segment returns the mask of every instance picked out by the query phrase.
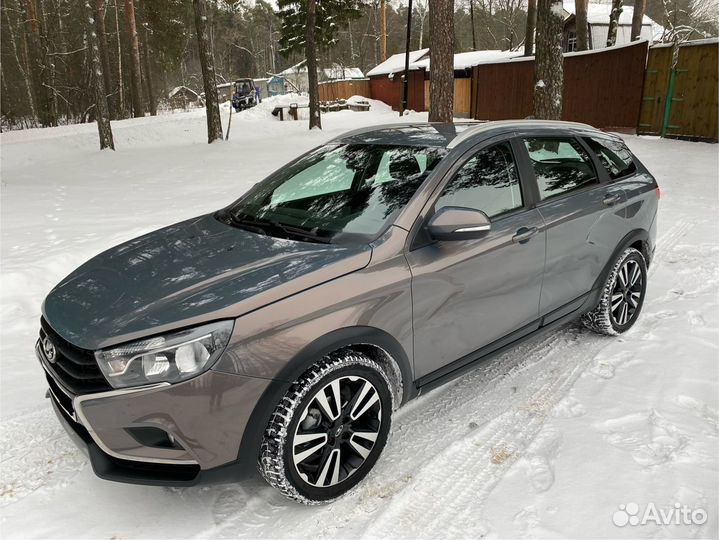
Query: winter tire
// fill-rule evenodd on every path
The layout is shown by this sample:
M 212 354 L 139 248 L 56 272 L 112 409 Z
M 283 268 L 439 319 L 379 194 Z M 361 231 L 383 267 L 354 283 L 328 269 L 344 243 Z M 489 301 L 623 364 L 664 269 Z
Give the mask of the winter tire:
M 633 248 L 627 248 L 618 258 L 612 268 L 602 291 L 601 298 L 595 309 L 583 316 L 582 320 L 585 326 L 598 333 L 610 335 L 618 335 L 627 331 L 637 320 L 645 298 L 647 278 L 647 272 L 645 259 L 641 252 Z
M 347 492 L 360 482 L 374 466 L 386 442 L 390 427 L 393 399 L 389 381 L 381 366 L 365 355 L 352 351 L 344 351 L 326 357 L 310 368 L 294 382 L 275 409 L 264 434 L 258 466 L 262 475 L 268 483 L 293 500 L 306 504 L 316 504 L 329 502 Z

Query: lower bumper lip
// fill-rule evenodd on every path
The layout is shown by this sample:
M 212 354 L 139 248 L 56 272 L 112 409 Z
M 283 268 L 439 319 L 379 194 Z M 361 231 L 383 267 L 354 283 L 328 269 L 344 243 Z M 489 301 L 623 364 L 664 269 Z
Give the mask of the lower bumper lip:
M 49 387 L 48 392 L 55 405 L 61 408 L 64 413 L 73 421 L 81 425 L 99 448 L 108 455 L 123 460 L 147 463 L 182 465 L 199 465 L 195 459 L 180 459 L 153 457 L 141 457 L 126 453 L 118 452 L 110 448 L 101 438 L 88 420 L 82 408 L 85 402 L 105 399 L 139 393 L 149 392 L 171 386 L 170 383 L 158 383 L 140 387 L 114 390 L 103 392 L 80 395 L 74 395 L 67 391 L 48 366 L 49 361 L 45 355 L 40 341 L 38 341 L 35 348 L 40 363 L 47 375 L 54 381 L 57 388 Z M 64 403 L 71 399 L 72 406 L 71 411 Z M 67 399 L 64 399 L 57 395 L 58 390 L 64 393 Z

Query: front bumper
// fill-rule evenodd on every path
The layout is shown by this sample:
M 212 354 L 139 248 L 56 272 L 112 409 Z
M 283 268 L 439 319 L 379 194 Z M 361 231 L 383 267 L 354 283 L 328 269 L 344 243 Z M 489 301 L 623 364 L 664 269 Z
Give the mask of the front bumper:
M 256 461 L 256 454 L 240 460 L 239 450 L 253 410 L 271 381 L 211 370 L 185 382 L 172 385 L 165 383 L 143 387 L 80 395 L 70 393 L 51 369 L 42 349 L 38 345 L 36 353 L 47 375 L 49 387 L 48 395 L 61 422 L 73 440 L 88 453 L 95 473 L 103 479 L 157 485 L 190 485 L 201 481 L 234 478 Z M 153 439 L 149 441 L 138 433 L 162 433 L 164 440 Z

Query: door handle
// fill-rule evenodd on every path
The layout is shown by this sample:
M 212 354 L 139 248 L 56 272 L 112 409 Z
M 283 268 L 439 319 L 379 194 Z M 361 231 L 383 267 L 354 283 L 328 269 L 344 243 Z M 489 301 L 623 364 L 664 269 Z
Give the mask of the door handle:
M 620 200 L 620 196 L 616 194 L 609 194 L 603 199 L 603 203 L 607 206 L 612 206 L 619 202 Z
M 527 242 L 530 238 L 539 232 L 539 229 L 536 227 L 526 228 L 528 227 L 521 227 L 512 238 L 512 243 L 518 243 L 523 244 Z

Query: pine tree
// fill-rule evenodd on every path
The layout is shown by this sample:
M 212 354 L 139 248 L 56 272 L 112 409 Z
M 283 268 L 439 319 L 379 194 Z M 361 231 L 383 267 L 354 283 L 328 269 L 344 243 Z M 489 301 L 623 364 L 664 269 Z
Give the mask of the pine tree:
M 319 93 L 317 70 L 316 45 L 316 19 L 317 15 L 316 10 L 317 5 L 316 0 L 307 0 L 307 17 L 305 47 L 306 62 L 308 73 L 309 111 L 309 129 L 317 128 L 321 129 L 321 121 Z
M 223 139 L 223 135 L 219 109 L 219 103 L 215 77 L 214 59 L 207 26 L 207 9 L 206 0 L 193 0 L 196 30 L 205 96 L 208 136 L 208 143 Z
M 110 122 L 105 85 L 103 64 L 101 58 L 99 38 L 96 32 L 95 18 L 95 14 L 89 0 L 85 0 L 85 10 L 88 23 L 87 31 L 88 39 L 88 45 L 92 69 L 92 77 L 95 99 L 95 114 L 98 130 L 101 150 L 107 148 L 114 150 L 114 142 Z
M 528 0 L 527 5 L 527 15 L 525 35 L 524 56 L 532 56 L 534 53 L 534 43 L 536 26 L 537 10 L 537 0 Z
M 124 0 L 125 6 L 125 15 L 128 35 L 128 39 L 130 44 L 132 101 L 133 117 L 144 117 L 144 112 L 142 94 L 141 72 L 138 35 L 136 25 L 135 13 L 133 0 Z
M 552 120 L 560 120 L 562 111 L 563 71 L 562 38 L 563 32 L 563 13 L 562 0 L 538 0 L 536 51 L 535 59 L 534 116 L 539 119 Z
M 346 28 L 347 22 L 360 16 L 362 0 L 315 0 L 316 11 L 315 42 L 318 51 L 325 51 L 335 44 L 338 38 L 338 33 Z M 280 46 L 285 55 L 295 52 L 304 52 L 306 35 L 307 11 L 307 0 L 278 0 L 279 15 L 282 21 L 281 29 Z
M 349 21 L 360 16 L 360 0 L 278 0 L 279 14 L 282 20 L 280 44 L 285 54 L 304 51 L 308 73 L 309 112 L 310 116 L 309 128 L 321 128 L 321 124 L 317 67 L 317 52 L 326 50 L 335 45 L 340 28 L 345 28 Z
M 631 35 L 631 40 L 634 41 L 640 39 L 644 15 L 646 10 L 647 0 L 635 0 L 632 20 Z
M 451 123 L 453 119 L 454 81 L 454 0 L 429 0 L 429 18 L 431 43 L 430 52 L 430 106 L 428 118 L 430 122 L 446 122 Z
M 587 50 L 589 48 L 588 39 L 588 0 L 576 0 L 575 5 L 575 24 L 577 41 L 576 42 L 576 50 L 581 51 Z

